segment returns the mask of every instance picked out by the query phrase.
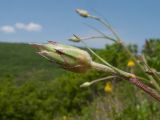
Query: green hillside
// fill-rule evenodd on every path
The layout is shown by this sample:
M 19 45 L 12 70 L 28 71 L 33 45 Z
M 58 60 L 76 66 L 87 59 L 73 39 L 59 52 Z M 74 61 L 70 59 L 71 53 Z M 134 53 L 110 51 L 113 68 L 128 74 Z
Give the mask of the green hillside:
M 31 46 L 26 44 L 4 43 L 0 43 L 0 120 L 68 120 L 105 120 L 106 118 L 109 120 L 160 120 L 160 106 L 158 102 L 150 96 L 135 86 L 124 80 L 116 79 L 111 80 L 110 83 L 112 87 L 111 91 L 106 92 L 105 90 L 107 82 L 106 81 L 100 82 L 87 88 L 80 88 L 81 84 L 87 81 L 91 81 L 108 75 L 105 73 L 99 72 L 92 70 L 87 72 L 83 74 L 78 74 L 64 71 L 40 56 L 36 54 L 36 50 Z M 97 53 L 106 60 L 113 65 L 126 71 L 130 71 L 131 70 L 127 65 L 128 61 L 130 59 L 123 48 L 117 44 L 113 44 L 111 45 L 107 45 L 105 49 L 101 50 L 96 50 Z M 160 55 L 160 39 L 156 40 L 152 40 L 148 41 L 149 43 L 144 45 L 143 52 L 147 57 L 148 62 L 150 66 L 155 68 L 160 72 L 160 61 L 159 63 Z M 136 65 L 132 70 L 138 75 L 143 76 L 142 72 Z M 129 47 L 132 52 L 137 55 L 137 45 L 130 45 Z M 99 60 L 92 55 L 93 60 L 98 62 Z
M 23 80 L 25 79 L 26 80 L 34 77 L 37 79 L 46 79 L 46 80 L 55 78 L 56 77 L 62 73 L 64 73 L 65 72 L 61 69 L 60 69 L 53 64 L 50 63 L 45 59 L 38 55 L 33 47 L 27 44 L 8 43 L 0 43 L 0 78 L 5 77 L 12 77 Z

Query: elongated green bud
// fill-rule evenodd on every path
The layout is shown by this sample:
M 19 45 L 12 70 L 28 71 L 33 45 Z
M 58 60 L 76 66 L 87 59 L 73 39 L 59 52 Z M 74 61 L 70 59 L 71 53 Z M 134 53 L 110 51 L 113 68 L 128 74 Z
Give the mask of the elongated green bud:
M 49 61 L 57 63 L 61 67 L 67 70 L 80 73 L 82 72 L 86 72 L 90 67 L 91 69 L 91 64 L 92 60 L 89 54 L 85 51 L 75 47 L 64 45 L 50 41 L 46 44 L 35 44 L 33 45 L 39 49 L 38 55 L 39 54 L 44 57 L 48 59 Z
M 86 18 L 90 16 L 90 13 L 89 15 L 88 11 L 81 9 L 76 9 L 76 12 L 81 16 Z
M 69 39 L 70 41 L 75 42 L 80 42 L 81 40 L 79 37 L 73 36 L 70 38 Z
M 86 82 L 82 84 L 81 83 L 80 87 L 88 87 L 93 83 L 89 82 Z

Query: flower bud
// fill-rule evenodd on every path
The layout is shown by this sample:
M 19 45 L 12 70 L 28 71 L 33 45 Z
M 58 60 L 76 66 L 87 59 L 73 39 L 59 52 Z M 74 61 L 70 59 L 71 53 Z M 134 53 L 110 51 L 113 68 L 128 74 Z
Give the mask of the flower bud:
M 81 85 L 79 86 L 82 87 L 88 87 L 93 83 L 89 82 L 86 82 Z
M 73 36 L 72 37 L 68 39 L 71 41 L 76 42 L 80 42 L 81 39 L 79 37 Z
M 92 59 L 91 58 L 89 54 L 85 51 L 75 47 L 64 45 L 50 41 L 46 44 L 37 45 L 39 44 L 34 44 L 39 50 L 38 54 L 39 54 L 44 57 L 48 59 L 49 61 L 57 63 L 61 67 L 67 70 L 80 73 L 81 72 L 86 72 L 91 66 Z
M 85 18 L 90 16 L 90 13 L 89 15 L 88 11 L 81 9 L 76 9 L 76 11 L 80 16 L 85 17 Z

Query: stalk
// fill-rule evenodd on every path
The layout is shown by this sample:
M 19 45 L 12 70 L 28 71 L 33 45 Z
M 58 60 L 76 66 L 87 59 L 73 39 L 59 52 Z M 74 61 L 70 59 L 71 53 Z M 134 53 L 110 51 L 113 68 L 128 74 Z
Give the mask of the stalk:
M 124 79 L 135 85 L 142 90 L 147 93 L 154 98 L 160 102 L 160 95 L 153 89 L 144 83 L 139 80 L 138 77 L 137 77 L 130 73 L 128 73 L 124 71 L 117 69 L 117 70 L 116 72 L 115 70 L 109 67 L 102 64 L 96 63 L 97 62 L 93 62 L 91 63 L 92 67 L 93 68 L 99 71 L 102 71 L 106 73 L 117 74 L 117 71 L 119 71 L 119 74 L 118 72 L 120 79 L 121 77 L 124 81 Z
M 114 69 L 110 67 L 106 66 L 102 64 L 97 63 L 93 61 L 91 63 L 92 68 L 97 69 L 95 70 L 102 71 L 108 73 L 117 74 L 121 76 L 123 76 L 127 78 L 133 78 L 136 76 L 134 74 L 126 72 L 114 67 Z
M 116 43 L 119 43 L 124 49 L 128 54 L 134 61 L 138 66 L 141 70 L 143 73 L 144 71 L 144 73 L 148 79 L 150 79 L 155 87 L 156 87 L 157 90 L 160 91 L 160 87 L 156 80 L 151 76 L 145 73 L 145 72 L 142 65 L 138 63 L 138 62 L 135 57 L 125 45 L 122 41 L 118 34 L 116 32 L 109 23 L 102 19 L 98 17 L 90 15 L 89 17 L 96 20 L 106 27 L 106 28 L 110 30 L 115 37 L 116 39 Z M 159 77 L 156 73 L 156 78 L 160 78 Z
M 131 79 L 126 79 L 126 80 L 135 85 L 139 88 L 141 89 L 147 93 L 160 102 L 160 96 L 156 91 L 145 84 L 140 81 L 138 80 L 140 79 L 134 78 L 129 78 Z

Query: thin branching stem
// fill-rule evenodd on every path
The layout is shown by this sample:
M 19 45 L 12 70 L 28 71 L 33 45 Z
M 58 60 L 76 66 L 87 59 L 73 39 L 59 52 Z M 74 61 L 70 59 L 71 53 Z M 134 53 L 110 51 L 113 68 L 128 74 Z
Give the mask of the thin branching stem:
M 142 55 L 142 59 L 145 67 L 152 73 L 153 73 L 153 76 L 155 76 L 155 80 L 159 80 L 156 82 L 159 83 L 160 81 L 159 82 L 160 78 L 157 73 L 153 71 L 147 63 L 147 61 L 144 55 Z
M 98 21 L 104 25 L 107 29 L 109 29 L 116 38 L 118 41 L 122 41 L 121 40 L 117 33 L 116 32 L 109 23 L 102 19 L 98 17 L 92 16 L 91 17 L 91 18 L 94 17 L 92 18 Z
M 117 40 L 117 43 L 121 43 L 120 44 L 129 55 L 131 57 L 141 70 L 143 72 L 144 72 L 145 75 L 152 81 L 154 82 L 152 82 L 155 87 L 156 87 L 158 91 L 160 91 L 160 87 L 158 84 L 157 86 L 157 81 L 151 76 L 147 74 L 146 73 L 143 68 L 144 67 L 140 65 L 142 64 L 139 64 L 135 57 L 125 45 L 122 41 L 118 34 L 116 32 L 108 22 L 98 17 L 94 16 L 90 16 L 90 18 L 92 18 L 96 20 L 102 24 L 108 29 L 110 30 Z
M 94 62 L 92 62 L 93 69 L 94 68 L 98 70 L 102 71 L 106 73 L 110 73 L 114 74 L 114 76 L 116 75 L 123 80 L 123 79 L 127 80 L 138 87 L 139 88 L 141 89 L 150 95 L 154 98 L 158 100 L 160 103 L 160 95 L 153 89 L 144 83 L 139 80 L 136 76 L 134 77 L 128 77 L 128 75 L 126 75 L 130 73 L 124 73 L 125 74 L 121 73 L 120 72 L 120 76 L 118 73 L 118 75 L 114 72 L 116 71 L 114 71 L 110 68 L 104 65 Z M 97 83 L 99 81 L 98 79 Z M 101 79 L 100 80 L 101 82 Z
M 111 37 L 107 36 L 89 36 L 91 37 L 87 37 L 81 38 L 81 40 L 94 39 L 100 38 L 104 39 L 108 38 L 107 39 L 113 40 Z
M 127 80 L 138 87 L 139 88 L 141 89 L 156 99 L 160 102 L 160 95 L 153 89 L 146 84 L 142 82 L 137 78 L 139 77 L 134 76 L 136 77 L 128 77 L 128 76 L 130 73 L 123 72 L 123 73 L 118 74 L 110 68 L 104 65 L 94 62 L 92 62 L 92 67 L 98 70 L 102 71 L 106 73 L 110 73 L 115 74 L 112 76 L 116 77 L 114 76 L 116 75 L 123 80 L 125 80 L 123 79 Z M 99 81 L 98 79 L 97 82 Z M 100 80 L 101 82 L 101 79 Z
M 115 78 L 117 78 L 117 76 L 109 76 L 101 78 L 91 81 L 90 83 L 93 84 L 98 82 L 107 80 Z
M 105 36 L 103 37 L 114 42 L 117 42 L 117 40 L 113 38 L 108 36 L 104 33 L 96 28 L 88 24 L 84 24 L 91 29 L 92 29 L 103 36 Z

